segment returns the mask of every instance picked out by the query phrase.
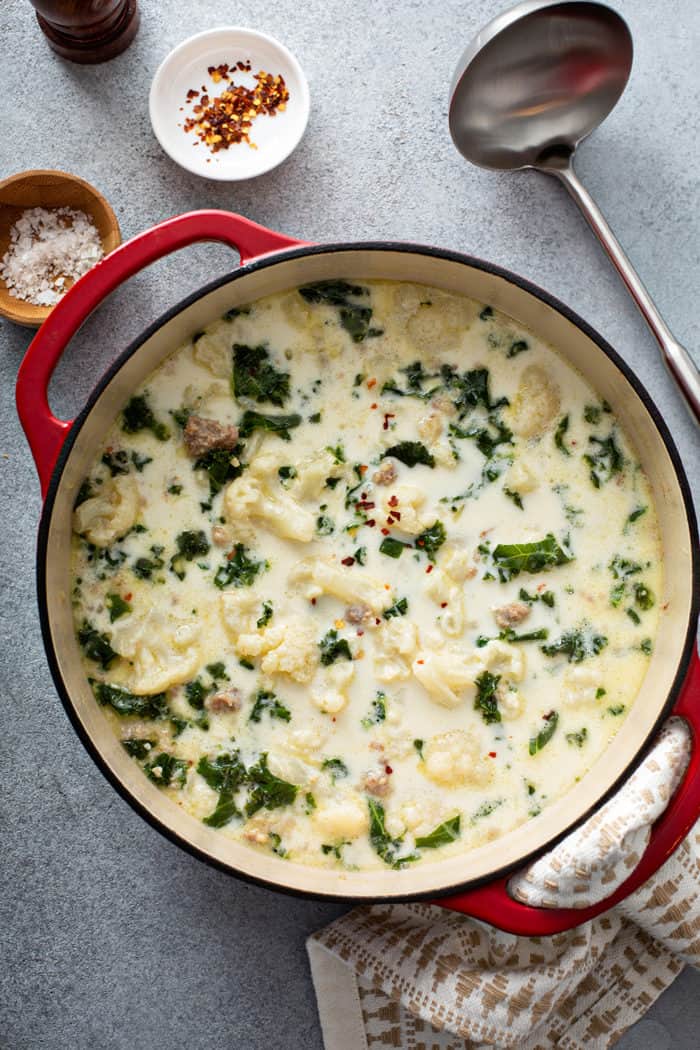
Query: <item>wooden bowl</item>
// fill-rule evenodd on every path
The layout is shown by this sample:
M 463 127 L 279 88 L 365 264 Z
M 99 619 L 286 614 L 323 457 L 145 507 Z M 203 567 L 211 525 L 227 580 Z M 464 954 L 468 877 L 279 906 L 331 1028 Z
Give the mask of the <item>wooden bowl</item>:
M 23 211 L 33 207 L 55 208 L 68 207 L 82 211 L 92 220 L 99 232 L 106 255 L 121 243 L 121 235 L 117 219 L 107 200 L 92 186 L 81 178 L 64 172 L 49 170 L 32 170 L 12 176 L 0 182 L 0 260 L 4 257 L 10 242 L 10 230 Z M 10 295 L 3 279 L 0 276 L 0 314 L 17 324 L 37 328 L 41 325 L 51 311 L 52 306 L 37 306 Z

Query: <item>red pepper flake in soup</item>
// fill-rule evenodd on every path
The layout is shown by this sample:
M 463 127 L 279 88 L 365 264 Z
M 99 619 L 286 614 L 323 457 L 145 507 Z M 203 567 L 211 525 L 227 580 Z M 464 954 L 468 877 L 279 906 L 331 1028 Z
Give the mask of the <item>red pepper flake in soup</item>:
M 250 129 L 254 120 L 261 115 L 273 116 L 278 112 L 284 111 L 290 96 L 283 76 L 260 71 L 254 74 L 255 87 L 251 88 L 235 84 L 230 80 L 235 67 L 224 63 L 216 67 L 209 67 L 208 71 L 214 83 L 225 82 L 226 86 L 220 95 L 210 99 L 203 84 L 200 102 L 193 109 L 193 115 L 185 120 L 183 126 L 185 132 L 194 131 L 196 138 L 208 146 L 213 154 L 238 143 L 245 142 L 252 148 L 258 148 L 250 139 Z M 186 94 L 186 101 L 191 103 L 198 94 L 193 88 Z M 249 65 L 241 70 L 247 72 L 251 69 Z M 238 70 L 243 64 L 238 62 Z

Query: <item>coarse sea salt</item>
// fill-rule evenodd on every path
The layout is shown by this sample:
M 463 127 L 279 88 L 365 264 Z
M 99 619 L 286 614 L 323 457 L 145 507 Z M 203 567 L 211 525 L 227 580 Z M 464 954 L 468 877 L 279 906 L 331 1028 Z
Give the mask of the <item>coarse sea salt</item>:
M 98 230 L 84 212 L 66 207 L 51 209 L 36 207 L 24 211 L 11 228 L 9 246 L 0 265 L 0 273 L 11 296 L 39 306 L 54 306 L 71 285 L 105 255 Z

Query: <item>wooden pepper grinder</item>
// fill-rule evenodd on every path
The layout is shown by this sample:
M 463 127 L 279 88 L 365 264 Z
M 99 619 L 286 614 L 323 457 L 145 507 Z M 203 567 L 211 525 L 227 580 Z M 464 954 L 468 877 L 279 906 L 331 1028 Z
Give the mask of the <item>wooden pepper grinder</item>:
M 88 64 L 98 63 L 111 59 L 126 49 L 136 34 L 139 23 L 137 0 L 30 0 L 36 11 L 36 17 L 52 49 L 63 57 L 77 63 Z

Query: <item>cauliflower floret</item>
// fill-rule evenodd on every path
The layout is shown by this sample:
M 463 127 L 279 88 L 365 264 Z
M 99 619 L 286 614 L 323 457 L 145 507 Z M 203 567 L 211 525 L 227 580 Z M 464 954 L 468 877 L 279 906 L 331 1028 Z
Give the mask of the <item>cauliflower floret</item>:
M 327 477 L 339 476 L 339 467 L 333 455 L 327 451 L 323 450 L 306 457 L 296 465 L 297 477 L 293 485 L 294 497 L 300 499 L 318 499 L 323 491 Z
M 292 624 L 281 624 L 265 628 L 253 633 L 239 635 L 235 643 L 236 650 L 239 656 L 252 659 L 263 657 L 260 667 L 263 674 L 277 674 L 286 675 L 299 683 L 308 683 L 313 678 L 318 662 L 318 647 L 316 643 L 316 630 L 312 622 L 297 621 Z
M 463 632 L 466 623 L 462 591 L 462 587 L 442 570 L 437 569 L 426 579 L 425 592 L 441 609 L 439 620 L 440 626 L 444 633 L 450 637 L 459 637 Z
M 387 516 L 397 511 L 400 515 L 394 527 L 410 535 L 417 535 L 422 532 L 430 525 L 431 521 L 420 515 L 420 511 L 426 500 L 425 492 L 415 486 L 407 485 L 397 485 L 388 491 L 382 498 L 382 509 Z
M 450 708 L 458 706 L 464 699 L 468 690 L 473 693 L 475 680 L 482 668 L 479 658 L 459 650 L 442 649 L 434 651 L 423 650 L 418 653 L 412 665 L 413 674 L 435 702 Z
M 131 665 L 127 683 L 132 692 L 138 695 L 151 695 L 187 681 L 193 677 L 201 662 L 201 654 L 198 642 L 201 627 L 195 621 L 178 618 L 170 612 L 151 606 L 143 616 L 133 614 L 123 621 L 117 621 L 113 626 L 111 645 L 118 654 L 128 660 Z
M 459 345 L 477 314 L 477 305 L 473 301 L 446 293 L 441 293 L 431 289 L 428 296 L 424 290 L 424 297 L 407 323 L 407 335 L 416 347 L 423 351 L 432 351 L 437 345 L 443 350 L 452 349 Z
M 231 398 L 230 384 L 222 382 L 212 382 L 203 390 L 200 384 L 191 384 L 185 387 L 182 397 L 182 404 L 193 413 L 205 416 L 223 423 L 233 424 L 234 409 Z
M 139 509 L 139 495 L 136 480 L 129 474 L 116 476 L 105 481 L 97 495 L 86 500 L 77 507 L 73 515 L 73 527 L 75 532 L 83 536 L 91 543 L 99 547 L 107 547 L 117 539 L 122 536 L 135 524 Z
M 439 814 L 439 805 L 435 799 L 421 798 L 423 799 L 410 799 L 403 803 L 400 809 L 400 815 L 406 828 L 417 835 L 428 834 L 441 822 Z
M 584 704 L 592 704 L 598 702 L 602 694 L 598 692 L 603 688 L 601 672 L 592 668 L 584 667 L 576 667 L 567 673 L 563 681 L 562 696 L 563 704 L 568 707 L 574 707 Z
M 352 661 L 342 661 L 324 669 L 317 684 L 312 688 L 311 695 L 312 702 L 321 711 L 328 714 L 337 714 L 345 707 L 348 701 L 347 692 L 354 676 L 355 669 Z
M 322 835 L 325 840 L 333 842 L 339 840 L 351 840 L 356 838 L 367 831 L 369 822 L 367 808 L 357 793 L 349 793 L 344 796 L 322 804 L 314 811 L 312 819 L 316 828 Z
M 437 442 L 443 433 L 444 425 L 444 418 L 440 412 L 432 411 L 420 418 L 417 424 L 417 428 L 419 435 L 425 442 L 432 443 Z
M 387 591 L 380 580 L 354 567 L 350 569 L 333 563 L 330 559 L 306 559 L 297 564 L 290 574 L 289 581 L 292 588 L 300 588 L 303 595 L 310 600 L 325 594 L 338 598 L 347 605 L 367 605 L 377 615 L 388 605 Z
M 240 635 L 253 630 L 256 621 L 260 614 L 261 602 L 259 595 L 250 588 L 240 588 L 233 590 L 227 591 L 222 594 L 220 600 L 221 611 L 224 624 L 235 640 Z
M 319 773 L 314 767 L 302 761 L 297 757 L 291 755 L 277 753 L 270 751 L 268 755 L 268 767 L 274 776 L 301 787 L 311 787 L 319 778 Z
M 283 299 L 281 305 L 287 320 L 297 331 L 299 337 L 296 344 L 302 352 L 308 353 L 310 342 L 328 358 L 338 356 L 346 344 L 342 330 L 334 325 L 327 325 L 329 320 L 335 321 L 337 315 L 335 307 L 323 304 L 308 304 L 296 289 Z
M 462 583 L 466 580 L 474 577 L 477 572 L 470 552 L 464 548 L 446 545 L 442 548 L 439 558 L 439 566 L 455 583 Z
M 375 642 L 375 657 L 374 668 L 376 678 L 383 683 L 410 678 L 409 661 L 415 652 L 418 644 L 418 632 L 415 623 L 403 618 L 393 618 L 384 623 Z
M 313 538 L 315 527 L 315 517 L 287 493 L 282 490 L 274 494 L 270 493 L 261 479 L 248 472 L 230 483 L 224 495 L 224 513 L 229 523 L 236 533 L 248 537 L 254 528 L 250 521 L 261 521 L 279 537 L 307 543 Z
M 524 369 L 513 404 L 505 411 L 510 426 L 518 435 L 528 438 L 541 435 L 560 413 L 560 394 L 559 387 L 544 368 L 538 365 L 529 365 Z
M 281 455 L 271 451 L 266 451 L 257 454 L 251 461 L 247 472 L 249 476 L 261 481 L 267 481 L 273 476 L 277 475 L 278 468 L 288 462 L 288 457 L 283 454 Z
M 286 675 L 299 683 L 308 683 L 312 678 L 316 668 L 317 656 L 317 647 L 315 643 L 315 632 L 311 629 L 307 629 L 306 635 L 298 625 L 286 630 L 280 644 L 265 655 L 261 663 L 261 669 L 264 674 L 277 674 Z
M 286 747 L 303 758 L 312 758 L 321 750 L 328 736 L 328 728 L 320 724 L 314 724 L 290 731 L 286 737 Z
M 517 719 L 524 713 L 525 707 L 525 699 L 515 686 L 511 684 L 507 684 L 501 681 L 496 690 L 496 696 L 498 703 L 498 709 L 503 719 L 507 721 Z
M 521 496 L 533 491 L 539 486 L 539 480 L 526 464 L 521 461 L 516 461 L 509 469 L 504 477 L 504 487 L 510 491 L 514 492 Z
M 429 446 L 429 450 L 432 454 L 437 465 L 446 469 L 456 469 L 458 461 L 448 440 L 443 438 Z
M 232 344 L 230 323 L 224 320 L 220 320 L 208 326 L 206 333 L 198 337 L 194 342 L 193 356 L 195 361 L 216 377 L 226 379 L 230 378 L 232 366 L 231 348 Z
M 477 739 L 463 730 L 452 730 L 432 737 L 428 742 L 424 751 L 425 758 L 423 769 L 426 775 L 436 783 L 446 786 L 483 785 L 490 780 L 493 770 L 493 763 L 483 756 Z
M 438 465 L 453 470 L 457 465 L 457 461 L 450 443 L 443 435 L 445 416 L 443 412 L 434 409 L 418 421 L 417 428 L 419 435 L 426 444 Z M 454 407 L 450 402 L 450 408 Z
M 479 657 L 485 669 L 502 675 L 515 682 L 521 682 L 525 676 L 526 668 L 526 658 L 523 646 L 513 645 L 495 638 L 489 642 L 481 649 Z

